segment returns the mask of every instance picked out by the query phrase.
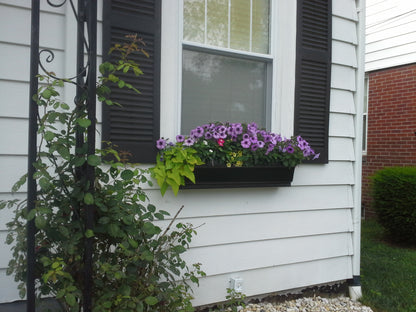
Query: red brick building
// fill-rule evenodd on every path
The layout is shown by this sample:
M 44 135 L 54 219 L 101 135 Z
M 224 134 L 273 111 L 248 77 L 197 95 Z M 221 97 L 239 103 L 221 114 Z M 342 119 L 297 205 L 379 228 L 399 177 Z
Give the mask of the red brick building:
M 371 210 L 370 181 L 369 177 L 376 171 L 384 167 L 397 166 L 405 166 L 409 165 L 416 166 L 416 64 L 401 66 L 373 71 L 368 73 L 367 79 L 368 87 L 368 111 L 366 119 L 368 124 L 367 127 L 367 142 L 363 158 L 362 177 L 362 204 L 365 210 L 365 215 L 369 217 L 374 214 Z

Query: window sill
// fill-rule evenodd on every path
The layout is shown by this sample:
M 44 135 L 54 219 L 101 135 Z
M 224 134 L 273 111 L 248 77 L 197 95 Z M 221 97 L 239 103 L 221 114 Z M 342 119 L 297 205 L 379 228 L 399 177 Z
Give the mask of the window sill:
M 294 169 L 281 166 L 253 167 L 233 167 L 229 168 L 225 167 L 217 167 L 197 166 L 194 171 L 196 184 L 186 180 L 186 185 L 181 188 L 186 189 L 198 189 L 221 188 L 233 188 L 256 187 L 273 187 L 290 186 L 293 179 Z

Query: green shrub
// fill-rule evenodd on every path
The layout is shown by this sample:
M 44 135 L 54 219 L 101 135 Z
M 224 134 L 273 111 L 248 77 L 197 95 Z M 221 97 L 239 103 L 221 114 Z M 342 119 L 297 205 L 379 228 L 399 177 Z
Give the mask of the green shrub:
M 393 167 L 380 170 L 373 175 L 372 180 L 372 185 L 373 207 L 376 212 L 380 223 L 386 230 L 391 239 L 397 242 L 416 243 L 416 167 Z

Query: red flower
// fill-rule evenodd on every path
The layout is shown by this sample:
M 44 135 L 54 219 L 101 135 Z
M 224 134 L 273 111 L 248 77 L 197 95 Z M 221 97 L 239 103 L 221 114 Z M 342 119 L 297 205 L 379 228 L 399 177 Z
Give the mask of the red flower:
M 225 142 L 224 139 L 221 138 L 217 140 L 217 142 L 219 146 L 223 146 Z

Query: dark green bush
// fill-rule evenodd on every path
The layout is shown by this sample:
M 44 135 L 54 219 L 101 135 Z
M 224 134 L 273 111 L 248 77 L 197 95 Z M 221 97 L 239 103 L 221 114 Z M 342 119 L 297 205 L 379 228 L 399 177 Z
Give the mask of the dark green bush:
M 372 177 L 372 185 L 373 207 L 376 213 L 380 223 L 385 229 L 390 238 L 395 241 L 416 244 L 416 167 L 392 167 L 377 171 Z

